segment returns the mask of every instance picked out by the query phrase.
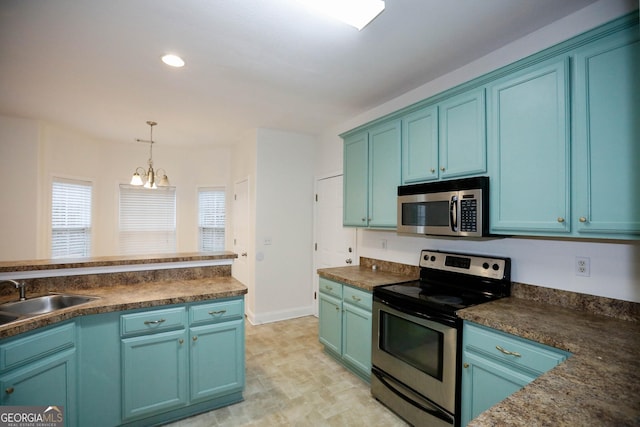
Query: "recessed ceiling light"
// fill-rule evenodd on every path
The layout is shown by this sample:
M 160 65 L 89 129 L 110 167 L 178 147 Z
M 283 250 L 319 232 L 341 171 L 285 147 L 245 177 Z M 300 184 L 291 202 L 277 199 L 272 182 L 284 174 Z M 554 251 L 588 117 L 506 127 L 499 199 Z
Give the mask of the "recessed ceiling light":
M 381 0 L 297 0 L 312 9 L 348 24 L 360 30 L 363 28 L 382 12 L 385 8 L 385 2 Z
M 171 54 L 167 54 L 162 57 L 162 61 L 166 64 L 173 67 L 182 67 L 186 64 L 185 63 L 183 59 L 176 55 Z

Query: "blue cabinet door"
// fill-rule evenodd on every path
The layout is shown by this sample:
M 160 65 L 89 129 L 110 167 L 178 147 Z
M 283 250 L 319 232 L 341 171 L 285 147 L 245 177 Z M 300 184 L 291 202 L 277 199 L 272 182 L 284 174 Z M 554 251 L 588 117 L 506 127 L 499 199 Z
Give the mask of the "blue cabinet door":
M 463 352 L 463 367 L 461 377 L 462 384 L 461 397 L 461 425 L 465 426 L 482 412 L 506 398 L 532 381 L 535 377 L 507 368 L 486 358 L 478 357 L 468 352 Z
M 342 354 L 342 317 L 341 313 L 342 307 L 342 303 L 341 299 L 322 293 L 319 294 L 319 341 L 329 350 L 333 352 L 338 356 Z M 339 283 L 335 286 L 341 286 Z
M 123 416 L 124 420 L 152 415 L 187 405 L 188 398 L 188 360 L 187 356 L 188 348 L 186 331 L 182 329 L 174 331 L 123 339 L 122 344 L 122 396 Z
M 192 403 L 240 391 L 244 389 L 244 319 L 239 319 L 215 324 L 190 328 L 190 398 Z
M 369 205 L 368 226 L 373 227 L 397 228 L 397 188 L 401 183 L 400 159 L 401 143 L 400 121 L 394 121 L 372 128 L 369 132 Z
M 368 133 L 365 131 L 344 139 L 344 166 L 343 185 L 344 189 L 343 194 L 344 200 L 343 207 L 343 225 L 348 226 L 368 226 Z
M 500 80 L 489 86 L 488 112 L 489 116 L 489 174 L 491 178 L 491 210 L 490 229 L 495 234 L 561 235 L 569 233 L 570 182 L 568 110 L 569 106 L 568 58 L 559 58 Z
M 402 122 L 402 183 L 405 184 L 435 180 L 439 178 L 438 159 L 438 129 L 437 106 L 430 106 L 403 117 Z
M 438 104 L 439 112 L 439 165 L 441 178 L 450 178 L 468 175 L 480 174 L 486 172 L 486 145 L 485 88 L 475 89 L 450 98 Z
M 579 49 L 574 56 L 575 62 L 575 117 L 573 189 L 574 199 L 573 219 L 577 234 L 582 237 L 638 238 L 640 234 L 640 46 L 637 27 L 608 37 Z
M 76 355 L 75 348 L 72 348 L 29 364 L 0 376 L 0 388 L 2 392 L 0 402 L 3 406 L 57 406 L 64 407 L 65 426 L 76 426 L 76 415 L 75 408 L 76 396 L 75 392 L 76 386 Z
M 351 304 L 344 302 L 343 307 L 343 334 L 342 341 L 343 357 L 346 362 L 352 365 L 366 381 L 370 381 L 371 365 L 371 351 L 372 317 L 371 310 L 366 310 Z

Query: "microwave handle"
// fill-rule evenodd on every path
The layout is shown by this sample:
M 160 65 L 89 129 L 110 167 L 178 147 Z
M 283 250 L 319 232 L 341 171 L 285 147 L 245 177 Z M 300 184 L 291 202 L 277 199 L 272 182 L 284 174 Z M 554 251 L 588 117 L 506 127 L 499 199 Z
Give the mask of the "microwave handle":
M 450 222 L 451 230 L 457 233 L 458 229 L 458 199 L 457 195 L 455 195 L 451 197 L 450 202 Z

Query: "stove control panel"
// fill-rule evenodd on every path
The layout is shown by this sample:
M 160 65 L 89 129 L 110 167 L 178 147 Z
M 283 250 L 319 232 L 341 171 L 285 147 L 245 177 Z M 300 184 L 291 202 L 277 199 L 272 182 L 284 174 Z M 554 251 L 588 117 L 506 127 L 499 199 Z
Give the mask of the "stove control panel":
M 422 250 L 419 266 L 425 268 L 460 273 L 474 276 L 487 278 L 496 280 L 509 279 L 510 271 L 510 258 L 505 258 L 466 254 L 445 252 L 430 250 Z

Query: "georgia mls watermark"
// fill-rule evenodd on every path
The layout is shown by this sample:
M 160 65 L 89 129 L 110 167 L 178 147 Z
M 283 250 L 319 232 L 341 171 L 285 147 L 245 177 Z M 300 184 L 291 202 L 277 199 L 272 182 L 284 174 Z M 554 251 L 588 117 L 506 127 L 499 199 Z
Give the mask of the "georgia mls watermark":
M 0 406 L 0 427 L 64 427 L 64 406 Z

